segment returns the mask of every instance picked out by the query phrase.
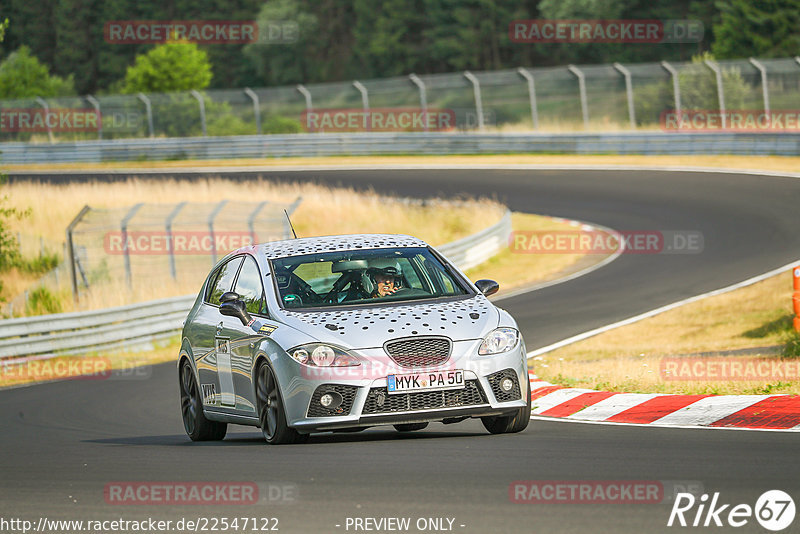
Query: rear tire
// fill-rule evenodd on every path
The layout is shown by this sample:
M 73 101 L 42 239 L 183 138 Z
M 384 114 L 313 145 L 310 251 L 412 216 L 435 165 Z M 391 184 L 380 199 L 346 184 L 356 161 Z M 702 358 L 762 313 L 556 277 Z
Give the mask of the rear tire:
M 493 434 L 512 433 L 520 432 L 526 429 L 530 421 L 531 413 L 531 397 L 530 384 L 529 380 L 525 380 L 524 394 L 527 398 L 526 407 L 520 408 L 515 414 L 507 416 L 501 416 L 485 417 L 481 418 L 482 423 L 486 430 Z
M 203 405 L 193 370 L 188 361 L 184 361 L 181 367 L 179 380 L 181 400 L 181 412 L 185 430 L 192 441 L 216 441 L 224 439 L 227 429 L 227 424 L 213 421 L 206 419 L 203 412 Z
M 291 444 L 304 443 L 308 441 L 309 435 L 300 433 L 287 425 L 284 407 L 274 372 L 271 367 L 266 361 L 262 361 L 256 372 L 256 390 L 257 406 L 262 433 L 269 444 Z
M 408 432 L 422 430 L 428 426 L 428 422 L 423 422 L 419 423 L 415 423 L 399 424 L 393 425 L 395 429 L 399 432 Z

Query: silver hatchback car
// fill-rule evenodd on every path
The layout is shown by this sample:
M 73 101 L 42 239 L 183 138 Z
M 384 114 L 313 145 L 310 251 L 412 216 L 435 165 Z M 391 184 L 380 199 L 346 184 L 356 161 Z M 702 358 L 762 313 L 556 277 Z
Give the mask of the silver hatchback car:
M 412 236 L 366 234 L 293 239 L 242 248 L 226 256 L 211 270 L 185 322 L 178 365 L 182 417 L 186 431 L 192 440 L 223 440 L 229 423 L 260 427 L 269 444 L 305 442 L 312 431 L 356 431 L 378 425 L 393 425 L 400 432 L 420 430 L 430 422 L 454 423 L 478 417 L 490 433 L 522 432 L 529 424 L 531 405 L 524 342 L 512 317 L 486 299 L 499 288 L 496 282 L 481 279 L 474 284 L 432 247 Z

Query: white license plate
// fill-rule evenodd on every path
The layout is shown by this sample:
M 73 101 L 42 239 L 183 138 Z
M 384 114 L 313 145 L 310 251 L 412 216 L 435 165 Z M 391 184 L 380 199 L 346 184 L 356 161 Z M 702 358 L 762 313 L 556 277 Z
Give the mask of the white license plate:
M 448 371 L 436 371 L 391 375 L 387 375 L 387 386 L 389 394 L 404 393 L 420 391 L 455 389 L 462 389 L 465 387 L 464 370 L 450 370 Z

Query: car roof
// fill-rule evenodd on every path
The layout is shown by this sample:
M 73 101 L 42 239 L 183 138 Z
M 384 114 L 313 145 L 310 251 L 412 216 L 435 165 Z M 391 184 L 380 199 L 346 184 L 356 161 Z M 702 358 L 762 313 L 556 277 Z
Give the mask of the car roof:
M 420 239 L 412 236 L 399 234 L 351 234 L 347 235 L 326 236 L 302 238 L 270 242 L 258 246 L 264 253 L 267 259 L 272 259 L 318 253 L 365 249 L 420 247 L 428 247 L 427 243 Z

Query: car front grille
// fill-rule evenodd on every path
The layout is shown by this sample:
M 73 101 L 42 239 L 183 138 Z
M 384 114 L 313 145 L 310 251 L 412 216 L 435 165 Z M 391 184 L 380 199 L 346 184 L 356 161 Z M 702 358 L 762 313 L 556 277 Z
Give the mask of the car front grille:
M 323 384 L 317 388 L 312 396 L 307 414 L 308 417 L 344 416 L 349 414 L 353 404 L 358 388 L 357 386 L 340 385 L 332 384 Z M 330 392 L 335 392 L 342 396 L 342 401 L 338 406 L 332 407 L 325 407 L 321 405 L 320 400 L 323 395 Z
M 466 380 L 464 389 L 432 391 L 389 395 L 386 387 L 371 388 L 369 392 L 365 406 L 362 413 L 363 415 L 432 409 L 467 406 L 486 404 L 487 400 L 477 380 Z
M 451 339 L 444 337 L 415 337 L 395 340 L 385 343 L 384 347 L 388 355 L 399 365 L 405 367 L 425 367 L 438 365 L 446 361 L 450 355 L 452 344 Z
M 497 401 L 500 402 L 506 402 L 520 399 L 522 395 L 521 394 L 519 382 L 516 373 L 511 369 L 506 369 L 487 376 L 489 383 Z M 506 392 L 500 387 L 501 382 L 506 378 L 513 380 L 514 386 L 510 391 Z

